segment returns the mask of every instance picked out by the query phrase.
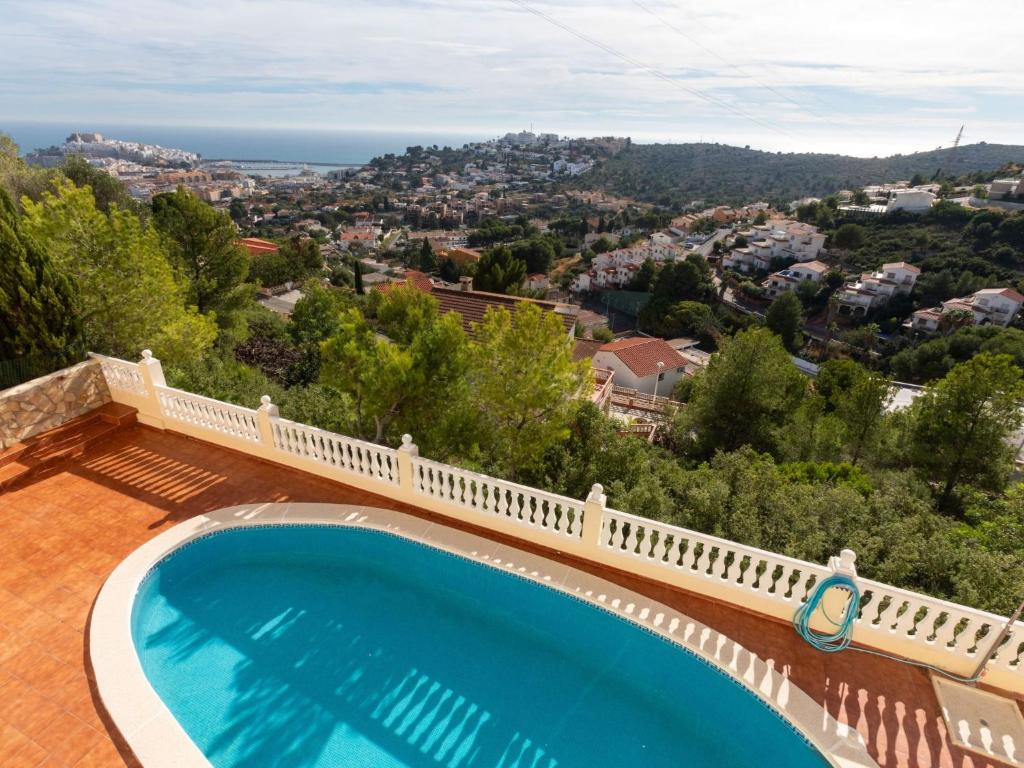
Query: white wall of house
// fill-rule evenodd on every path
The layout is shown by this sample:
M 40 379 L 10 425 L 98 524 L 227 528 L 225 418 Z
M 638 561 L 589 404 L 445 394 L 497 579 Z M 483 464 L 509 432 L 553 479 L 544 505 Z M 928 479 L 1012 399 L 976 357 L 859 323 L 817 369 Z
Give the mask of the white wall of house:
M 611 369 L 614 373 L 614 379 L 616 386 L 625 387 L 649 394 L 655 394 L 655 386 L 657 382 L 657 395 L 662 396 L 670 396 L 677 382 L 684 376 L 685 366 L 677 368 L 666 368 L 662 371 L 660 381 L 657 374 L 639 377 L 614 353 L 600 350 L 593 356 L 593 365 L 600 368 Z

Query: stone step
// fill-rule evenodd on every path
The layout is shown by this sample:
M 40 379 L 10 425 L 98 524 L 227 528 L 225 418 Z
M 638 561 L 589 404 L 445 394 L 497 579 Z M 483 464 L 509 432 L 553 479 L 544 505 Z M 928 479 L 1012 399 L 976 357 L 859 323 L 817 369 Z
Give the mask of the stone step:
M 113 433 L 136 423 L 136 410 L 123 405 L 110 403 L 72 420 L 61 426 L 35 436 L 10 447 L 0 454 L 0 493 L 13 487 L 16 483 L 27 479 L 59 461 L 79 455 L 90 445 Z

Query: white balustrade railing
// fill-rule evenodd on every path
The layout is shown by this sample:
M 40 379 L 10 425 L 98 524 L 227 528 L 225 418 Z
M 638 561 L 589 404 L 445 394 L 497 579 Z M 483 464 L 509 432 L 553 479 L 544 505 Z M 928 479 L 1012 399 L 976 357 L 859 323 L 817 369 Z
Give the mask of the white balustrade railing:
M 273 416 L 270 420 L 274 447 L 282 452 L 329 466 L 392 484 L 398 484 L 396 451 L 379 445 L 350 438 Z
M 585 503 L 419 457 L 408 435 L 397 450 L 282 419 L 267 396 L 257 411 L 166 387 L 159 361 L 146 351 L 139 364 L 96 355 L 114 400 L 135 407 L 142 423 L 178 431 L 329 478 L 352 483 L 390 499 L 677 587 L 781 620 L 789 620 L 819 582 L 841 566 L 810 563 L 608 508 L 600 485 L 596 485 Z M 857 643 L 962 675 L 969 674 L 990 651 L 1006 620 L 995 615 L 858 577 L 862 596 L 852 638 Z M 987 666 L 986 683 L 1024 694 L 1024 622 L 1015 623 Z
M 732 588 L 782 603 L 790 613 L 806 599 L 817 581 L 833 573 L 829 568 L 761 550 L 719 538 L 625 513 L 608 509 L 603 516 L 599 546 L 617 558 L 645 563 L 688 578 L 685 586 L 699 592 L 699 581 L 709 582 L 723 588 Z
M 413 490 L 417 493 L 479 513 L 480 524 L 486 525 L 488 518 L 498 518 L 522 526 L 544 531 L 560 538 L 579 540 L 582 533 L 583 503 L 575 500 L 414 456 L 411 461 Z
M 255 410 L 250 409 L 159 385 L 156 389 L 162 417 L 252 442 L 257 442 L 261 439 Z
M 90 357 L 98 361 L 107 383 L 109 389 L 129 392 L 140 395 L 146 395 L 146 390 L 138 364 L 106 356 L 91 353 Z

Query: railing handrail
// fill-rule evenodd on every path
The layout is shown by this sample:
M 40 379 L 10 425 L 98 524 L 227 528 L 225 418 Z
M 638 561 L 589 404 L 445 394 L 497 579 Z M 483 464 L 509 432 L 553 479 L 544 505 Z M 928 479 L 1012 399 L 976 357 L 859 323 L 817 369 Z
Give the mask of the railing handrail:
M 566 506 L 582 509 L 584 502 L 576 499 L 524 485 L 483 474 L 475 471 L 446 464 L 415 455 L 411 460 L 416 465 L 433 467 L 439 470 L 484 483 L 501 487 L 507 490 L 541 498 Z
M 173 396 L 207 405 L 216 408 L 229 411 L 255 419 L 257 415 L 257 411 L 246 407 L 189 392 L 176 388 L 163 385 L 157 385 L 156 388 L 160 394 Z
M 332 432 L 328 430 L 294 421 L 278 416 L 274 416 L 270 419 L 273 424 L 283 427 L 291 427 L 314 434 L 330 440 L 337 440 L 363 448 L 369 451 L 375 451 L 393 457 L 397 457 L 397 450 L 384 445 Z
M 665 528 L 670 533 L 676 534 L 682 537 L 698 539 L 713 546 L 731 549 L 760 558 L 775 560 L 784 565 L 788 565 L 814 573 L 820 576 L 828 575 L 832 572 L 827 566 L 797 559 L 786 555 L 772 552 L 700 532 L 609 508 L 605 513 L 628 522 L 648 527 L 652 526 Z
M 1001 625 L 1007 621 L 1008 617 L 1001 616 L 973 607 L 955 603 L 923 593 L 908 590 L 858 576 L 858 584 L 862 593 L 868 591 L 877 591 L 893 597 L 925 604 L 938 609 L 942 612 L 962 614 L 991 623 Z M 1024 630 L 1024 621 L 1019 621 L 1014 625 Z

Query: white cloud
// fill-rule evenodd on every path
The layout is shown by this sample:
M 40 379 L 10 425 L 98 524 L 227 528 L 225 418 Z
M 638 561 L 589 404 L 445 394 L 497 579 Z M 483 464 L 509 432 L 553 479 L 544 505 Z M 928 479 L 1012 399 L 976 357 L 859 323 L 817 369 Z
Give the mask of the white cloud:
M 8 5 L 0 43 L 0 119 L 65 119 L 217 125 L 462 129 L 495 132 L 529 125 L 567 133 L 619 133 L 641 138 L 710 139 L 783 150 L 825 150 L 880 154 L 948 144 L 963 120 L 974 140 L 1019 141 L 1024 107 L 1024 61 L 1010 53 L 1001 56 L 994 29 L 1024 30 L 1024 4 L 1016 0 L 990 0 L 983 12 L 965 13 L 962 3 L 865 0 L 856 5 L 785 0 L 730 0 L 712 5 L 681 0 L 641 0 L 656 18 L 631 0 L 524 0 L 533 8 L 626 56 L 633 64 L 531 14 L 510 0 L 329 1 L 305 0 L 283 4 L 262 0 L 217 2 L 142 0 L 132 3 L 38 0 Z M 655 68 L 674 80 L 662 81 L 636 64 Z

